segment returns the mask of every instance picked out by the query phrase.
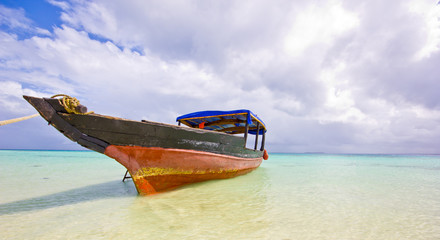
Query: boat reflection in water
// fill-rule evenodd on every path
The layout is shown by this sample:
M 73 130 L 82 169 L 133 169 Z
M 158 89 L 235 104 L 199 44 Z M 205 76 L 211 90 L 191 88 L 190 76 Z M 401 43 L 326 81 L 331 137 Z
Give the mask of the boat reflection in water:
M 148 198 L 136 198 L 129 207 L 130 211 L 122 228 L 129 227 L 134 231 L 124 235 L 130 238 L 142 235 L 147 231 L 151 233 L 150 237 L 154 239 L 166 239 L 187 238 L 204 236 L 209 240 L 211 235 L 215 240 L 222 236 L 226 239 L 263 239 L 272 231 L 273 223 L 271 215 L 273 211 L 270 196 L 271 182 L 264 166 L 242 177 L 218 181 L 211 181 L 189 185 L 174 191 Z

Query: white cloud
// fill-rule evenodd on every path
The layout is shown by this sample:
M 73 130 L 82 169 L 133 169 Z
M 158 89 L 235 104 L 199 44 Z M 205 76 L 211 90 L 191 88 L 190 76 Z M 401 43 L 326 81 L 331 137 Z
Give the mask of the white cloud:
M 32 26 L 32 21 L 25 16 L 25 11 L 22 9 L 14 9 L 8 8 L 0 4 L 0 26 L 5 25 L 12 29 L 23 29 L 32 33 L 49 36 L 51 34 L 48 30 Z
M 318 44 L 324 44 L 327 49 L 335 40 L 348 31 L 353 29 L 358 26 L 359 20 L 355 13 L 345 10 L 340 2 L 334 1 L 328 1 L 324 3 L 312 4 L 294 16 L 292 23 L 291 29 L 285 39 L 284 43 L 286 51 L 295 57 L 299 57 L 310 47 L 317 47 Z
M 143 119 L 172 123 L 177 115 L 199 110 L 249 108 L 262 117 L 269 129 L 267 146 L 273 151 L 384 152 L 439 152 L 435 144 L 440 139 L 438 94 L 432 89 L 438 89 L 438 69 L 439 53 L 428 23 L 431 15 L 416 8 L 425 9 L 432 5 L 392 2 L 377 2 L 323 1 L 318 5 L 308 1 L 252 1 L 226 2 L 204 1 L 179 1 L 171 3 L 160 1 L 72 1 L 68 2 L 51 0 L 51 4 L 61 8 L 64 25 L 53 28 L 53 35 L 19 40 L 12 31 L 0 31 L 0 86 L 3 90 L 0 100 L 4 114 L 20 114 L 15 109 L 31 109 L 21 98 L 22 93 L 49 96 L 56 93 L 65 93 L 75 96 L 95 112 L 135 119 Z M 31 26 L 31 21 L 22 17 L 20 28 Z M 23 10 L 14 10 L 16 16 L 24 16 Z M 423 57 L 414 62 L 414 57 L 421 52 Z
M 71 7 L 69 3 L 64 1 L 50 0 L 45 0 L 49 3 L 60 8 L 65 11 L 69 10 Z
M 0 107 L 2 110 L 2 112 L 10 112 L 16 114 L 25 114 L 29 113 L 29 108 L 23 108 L 21 103 L 23 99 L 22 98 L 23 95 L 39 96 L 41 97 L 45 95 L 28 88 L 23 88 L 22 85 L 16 82 L 6 81 L 2 81 L 0 84 Z
M 415 14 L 423 15 L 424 24 L 423 28 L 426 35 L 425 43 L 421 49 L 417 52 L 415 56 L 415 60 L 418 60 L 429 57 L 433 53 L 439 51 L 440 47 L 440 4 L 435 5 L 433 2 L 417 1 L 408 1 L 408 6 L 409 10 Z
M 11 28 L 28 28 L 31 23 L 29 19 L 25 17 L 25 11 L 22 9 L 13 9 L 0 5 L 0 24 L 4 24 L 10 27 Z

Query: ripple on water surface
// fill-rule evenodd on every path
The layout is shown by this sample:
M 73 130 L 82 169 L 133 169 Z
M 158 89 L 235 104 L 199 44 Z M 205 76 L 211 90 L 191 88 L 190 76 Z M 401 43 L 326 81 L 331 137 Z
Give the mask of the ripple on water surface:
M 440 239 L 440 157 L 434 156 L 287 154 L 271 154 L 270 159 L 263 162 L 262 166 L 250 174 L 232 179 L 212 181 L 190 185 L 170 192 L 146 197 L 138 197 L 131 181 L 121 182 L 125 169 L 113 160 L 94 152 L 46 151 L 0 151 L 0 187 L 4 193 L 0 199 L 0 231 L 3 239 L 168 239 L 184 238 L 207 239 Z

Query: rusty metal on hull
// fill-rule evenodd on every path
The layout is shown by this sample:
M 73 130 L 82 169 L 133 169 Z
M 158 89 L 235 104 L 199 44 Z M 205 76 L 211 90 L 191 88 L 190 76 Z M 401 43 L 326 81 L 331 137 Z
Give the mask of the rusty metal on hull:
M 172 149 L 156 147 L 122 146 L 111 145 L 106 148 L 104 154 L 116 160 L 128 169 L 132 177 L 138 192 L 142 195 L 147 195 L 165 191 L 187 184 L 209 180 L 230 178 L 245 174 L 257 168 L 262 163 L 262 157 L 256 158 L 243 158 L 211 153 L 181 149 Z

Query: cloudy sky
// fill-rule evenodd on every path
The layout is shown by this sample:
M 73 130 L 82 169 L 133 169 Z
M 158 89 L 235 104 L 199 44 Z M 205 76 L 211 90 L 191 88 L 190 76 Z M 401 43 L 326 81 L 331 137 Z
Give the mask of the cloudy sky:
M 22 99 L 22 94 L 47 97 L 61 92 L 76 97 L 91 110 L 100 113 L 138 120 L 144 119 L 174 124 L 177 116 L 199 110 L 228 110 L 248 108 L 264 120 L 268 128 L 266 148 L 271 152 L 385 153 L 440 153 L 440 6 L 437 0 L 319 0 L 258 0 L 222 1 L 200 0 L 155 1 L 139 0 L 32 0 L 0 0 L 0 120 L 35 114 L 35 110 Z M 0 149 L 82 149 L 49 126 L 41 117 L 0 127 Z

